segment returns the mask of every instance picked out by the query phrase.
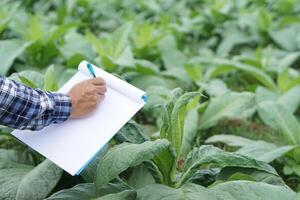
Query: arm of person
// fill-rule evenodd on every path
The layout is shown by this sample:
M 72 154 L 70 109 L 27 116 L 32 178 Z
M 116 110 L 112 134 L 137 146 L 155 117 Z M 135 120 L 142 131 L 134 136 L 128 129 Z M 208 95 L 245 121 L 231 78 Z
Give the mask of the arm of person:
M 38 130 L 52 123 L 61 123 L 67 120 L 71 114 L 72 107 L 71 100 L 69 96 L 65 94 L 46 92 L 39 89 L 35 89 L 28 87 L 24 85 L 8 79 L 4 77 L 0 77 L 0 123 L 9 127 L 19 129 L 23 129 Z
M 53 123 L 56 124 L 62 123 L 71 117 L 81 117 L 89 113 L 94 110 L 98 102 L 102 99 L 106 89 L 103 81 L 98 79 L 86 81 L 75 86 L 71 90 L 69 94 L 64 94 L 52 92 L 46 92 L 39 89 L 34 89 L 1 76 L 0 77 L 0 124 L 5 125 L 12 128 L 19 129 L 39 130 Z

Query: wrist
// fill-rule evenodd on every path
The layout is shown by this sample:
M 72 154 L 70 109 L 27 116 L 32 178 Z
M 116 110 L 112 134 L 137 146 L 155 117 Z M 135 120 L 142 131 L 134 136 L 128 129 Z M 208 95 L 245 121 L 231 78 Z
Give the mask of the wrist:
M 53 99 L 54 103 L 53 120 L 54 123 L 61 123 L 65 121 L 70 118 L 72 111 L 72 100 L 70 96 L 66 94 L 56 93 L 51 93 L 51 95 L 50 95 Z

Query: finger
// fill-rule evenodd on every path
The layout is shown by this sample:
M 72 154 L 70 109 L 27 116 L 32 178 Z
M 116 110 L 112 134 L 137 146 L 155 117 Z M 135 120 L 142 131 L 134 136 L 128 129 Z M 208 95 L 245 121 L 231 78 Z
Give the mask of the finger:
M 102 100 L 106 97 L 104 95 L 100 95 L 98 102 L 98 103 L 102 101 L 104 101 Z
M 90 103 L 94 106 L 96 106 L 98 103 L 100 99 L 100 95 L 93 95 L 93 97 L 91 97 L 91 102 Z
M 97 94 L 102 95 L 104 95 L 105 94 L 107 90 L 106 86 L 100 85 L 102 86 L 96 86 Z
M 93 100 L 94 102 L 98 104 L 98 103 L 104 99 L 104 95 L 94 95 Z
M 91 83 L 95 85 L 106 85 L 106 83 L 104 79 L 99 77 L 97 78 L 91 79 L 90 82 Z

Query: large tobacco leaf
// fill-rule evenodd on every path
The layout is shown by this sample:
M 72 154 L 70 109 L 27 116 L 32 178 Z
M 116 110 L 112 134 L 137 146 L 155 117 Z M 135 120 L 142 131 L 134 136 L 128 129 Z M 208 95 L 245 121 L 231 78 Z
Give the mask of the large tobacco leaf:
M 188 154 L 191 149 L 197 135 L 198 131 L 199 116 L 198 109 L 196 108 L 194 108 L 187 113 L 184 124 L 184 131 L 181 149 L 180 155 L 182 155 L 184 156 Z
M 300 144 L 300 126 L 296 118 L 289 109 L 286 108 L 286 107 L 274 102 L 270 101 L 266 101 L 261 103 L 260 102 L 258 112 L 260 117 L 263 121 L 264 123 L 268 125 L 272 128 L 280 132 L 280 133 L 286 144 L 293 145 L 295 145 Z
M 198 169 L 205 168 L 215 168 L 234 167 L 251 168 L 259 170 L 264 171 L 271 174 L 277 175 L 277 173 L 273 167 L 266 163 L 241 154 L 228 152 L 222 150 L 218 148 L 212 146 L 202 145 L 202 146 L 191 151 L 187 158 L 185 163 L 184 172 L 178 185 L 182 184 L 192 176 Z
M 46 199 L 49 200 L 93 200 L 97 199 L 98 200 L 111 199 L 122 200 L 127 198 L 135 199 L 136 194 L 137 193 L 125 184 L 123 183 L 110 183 L 104 186 L 101 190 L 97 190 L 95 184 L 93 183 L 83 183 L 77 185 L 72 188 L 62 190 L 55 193 Z
M 258 199 L 271 200 L 292 200 L 296 196 L 295 192 L 287 188 L 282 186 L 278 186 L 265 183 L 256 182 L 250 181 L 230 181 L 228 182 L 222 183 L 209 188 L 206 188 L 195 184 L 189 183 L 184 185 L 180 188 L 177 189 L 168 187 L 163 185 L 155 184 L 149 185 L 145 187 L 138 190 L 138 195 L 137 199 L 142 200 L 186 200 L 202 199 L 209 200 L 241 200 L 239 199 L 248 200 Z
M 296 147 L 297 146 L 283 146 L 279 147 L 274 144 L 263 141 L 258 141 L 254 143 L 243 147 L 236 152 L 253 158 L 257 160 L 263 161 L 269 163 L 278 158 L 284 155 Z
M 46 199 L 49 200 L 64 199 L 66 200 L 70 199 L 75 200 L 89 200 L 94 198 L 98 196 L 98 193 L 94 184 L 92 183 L 83 183 L 85 184 L 80 184 L 73 187 L 73 188 L 61 190 L 62 191 L 57 192 Z
M 218 134 L 211 137 L 206 140 L 205 143 L 223 143 L 229 146 L 236 147 L 241 147 L 249 145 L 256 142 L 257 141 L 253 140 L 239 136 L 233 135 Z
M 197 199 L 214 200 L 220 199 L 221 200 L 221 197 L 227 200 L 230 196 L 230 195 L 223 192 L 215 191 L 211 192 L 207 189 L 205 187 L 190 183 L 185 185 L 184 185 L 178 189 L 169 187 L 164 185 L 156 184 L 152 184 L 138 190 L 138 194 L 137 199 L 140 200 L 159 200 L 157 199 L 164 200 L 193 200 Z
M 48 200 L 133 200 L 135 199 L 137 194 L 136 191 L 132 190 L 125 190 L 118 193 L 113 193 L 102 196 L 96 195 L 94 190 L 91 188 L 79 188 L 79 186 L 74 186 L 78 188 L 73 188 L 68 191 L 63 191 L 59 193 L 55 194 L 47 199 Z
M 288 109 L 293 113 L 295 113 L 300 103 L 300 86 L 296 86 L 291 88 L 290 89 L 282 94 L 281 95 L 278 91 L 276 92 L 272 91 L 262 87 L 259 87 L 256 91 L 256 98 L 257 104 L 259 104 L 265 101 L 272 101 L 284 106 Z
M 245 111 L 248 110 L 254 107 L 255 105 L 255 95 L 252 93 L 247 92 L 239 93 L 233 92 L 229 92 L 217 97 L 212 99 L 211 101 L 200 120 L 200 129 L 207 129 L 215 125 L 222 119 L 227 117 L 228 118 L 240 118 L 247 117 L 249 112 Z
M 121 142 L 138 143 L 142 143 L 148 140 L 147 135 L 145 135 L 143 131 L 141 126 L 139 124 L 132 120 L 131 120 L 125 124 L 117 133 L 114 137 L 117 141 Z
M 290 51 L 294 51 L 299 50 L 299 47 L 296 39 L 298 35 L 299 27 L 297 26 L 290 26 L 290 27 L 279 30 L 273 31 L 269 31 L 269 33 L 273 41 L 279 46 L 283 49 Z
M 219 183 L 228 181 L 245 180 L 251 181 L 262 182 L 274 185 L 283 186 L 288 188 L 283 179 L 279 176 L 255 169 L 244 168 L 238 167 L 226 167 L 221 170 L 215 180 L 217 181 L 213 184 L 215 185 Z
M 136 191 L 132 190 L 126 190 L 119 193 L 111 194 L 109 194 L 108 195 L 95 199 L 98 200 L 133 200 L 135 199 L 137 195 Z
M 188 104 L 189 102 L 197 96 L 201 95 L 200 94 L 199 92 L 192 92 L 186 93 L 182 95 L 182 90 L 180 89 L 175 89 L 172 93 L 167 104 L 163 106 L 162 107 L 162 120 L 163 122 L 160 133 L 161 138 L 165 138 L 169 140 L 174 148 L 177 155 L 181 152 L 180 151 L 182 145 L 184 130 L 184 125 Z
M 177 48 L 176 40 L 175 39 L 172 35 L 169 35 L 160 40 L 159 47 L 159 48 L 164 65 L 166 69 L 178 68 L 182 68 L 184 65 L 186 61 L 186 58 L 184 54 L 180 52 Z
M 107 154 L 100 160 L 97 170 L 95 178 L 95 182 L 98 188 L 100 188 L 107 183 L 118 176 L 121 172 L 125 171 L 127 168 L 139 165 L 140 164 L 145 161 L 148 161 L 152 159 L 161 154 L 166 154 L 165 150 L 170 149 L 170 144 L 167 140 L 163 139 L 162 140 L 150 141 L 145 142 L 140 144 L 136 144 L 124 143 L 113 148 L 109 150 Z
M 6 75 L 12 65 L 14 61 L 19 55 L 23 53 L 26 48 L 32 43 L 30 42 L 28 42 L 17 39 L 12 39 L 10 40 L 1 40 L 0 43 L 0 56 L 1 64 L 0 71 L 0 75 Z
M 223 143 L 229 146 L 236 147 L 240 147 L 240 149 L 236 152 L 250 157 L 251 157 L 257 160 L 263 161 L 268 163 L 284 155 L 288 152 L 295 148 L 296 146 L 289 145 L 283 146 L 278 146 L 272 143 L 260 140 L 253 140 L 233 135 L 224 135 L 220 134 L 222 135 L 215 135 L 209 138 L 204 142 L 209 143 Z
M 30 165 L 18 164 L 8 160 L 0 158 L 0 190 L 1 198 L 15 200 L 37 200 L 45 198 L 53 189 L 56 185 L 60 179 L 62 174 L 62 170 L 50 161 L 48 160 L 43 161 L 42 163 L 35 167 Z
M 219 184 L 211 188 L 211 190 L 218 191 L 222 191 L 227 193 L 230 194 L 232 200 L 242 199 L 247 200 L 257 199 L 272 200 L 279 200 L 283 199 L 288 200 L 292 200 L 295 196 L 295 192 L 290 189 L 286 187 L 273 185 L 259 182 L 245 181 L 231 181 L 221 184 Z
M 212 78 L 225 73 L 228 73 L 229 71 L 236 70 L 244 72 L 248 74 L 254 78 L 262 84 L 270 89 L 275 90 L 276 86 L 274 82 L 270 76 L 267 73 L 260 69 L 247 64 L 241 63 L 240 62 L 223 59 L 216 58 L 212 59 L 198 58 L 200 59 L 196 59 L 192 62 L 202 63 L 206 63 L 214 65 L 215 67 L 211 68 L 206 74 L 206 78 L 208 79 L 212 79 Z
M 57 75 L 55 69 L 53 65 L 51 65 L 47 70 L 45 73 L 44 80 L 44 87 L 43 89 L 47 91 L 57 91 L 58 87 L 57 82 Z

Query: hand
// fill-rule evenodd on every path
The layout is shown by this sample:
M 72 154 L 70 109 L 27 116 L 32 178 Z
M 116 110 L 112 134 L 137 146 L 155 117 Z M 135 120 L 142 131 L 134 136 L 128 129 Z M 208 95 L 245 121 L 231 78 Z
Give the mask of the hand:
M 106 84 L 103 78 L 95 78 L 93 79 L 87 80 L 76 84 L 69 92 L 68 94 L 71 98 L 72 106 L 71 118 L 79 118 L 84 116 L 94 111 L 98 103 L 103 100 L 105 92 L 106 92 Z

